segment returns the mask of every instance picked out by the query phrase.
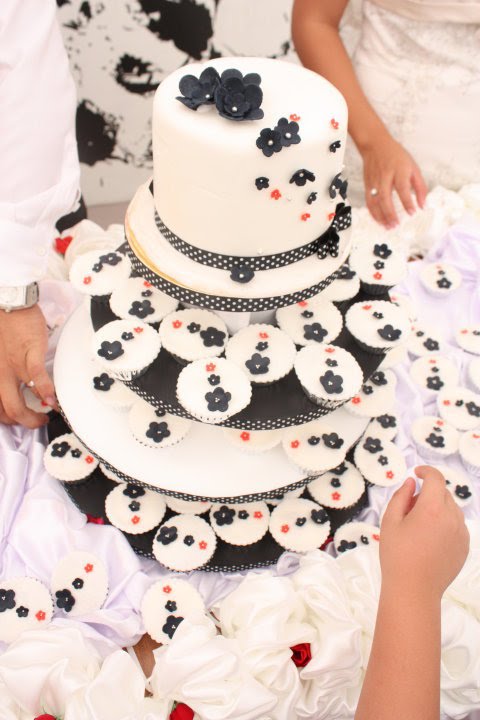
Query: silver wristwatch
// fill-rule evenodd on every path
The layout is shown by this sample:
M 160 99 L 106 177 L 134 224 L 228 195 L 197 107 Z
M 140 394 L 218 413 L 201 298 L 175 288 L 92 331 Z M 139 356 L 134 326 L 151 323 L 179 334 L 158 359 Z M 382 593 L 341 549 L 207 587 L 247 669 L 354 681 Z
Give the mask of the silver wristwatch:
M 37 303 L 39 297 L 38 284 L 35 282 L 26 286 L 10 287 L 0 287 L 0 309 L 6 312 L 10 312 L 15 310 L 26 309 L 31 307 Z

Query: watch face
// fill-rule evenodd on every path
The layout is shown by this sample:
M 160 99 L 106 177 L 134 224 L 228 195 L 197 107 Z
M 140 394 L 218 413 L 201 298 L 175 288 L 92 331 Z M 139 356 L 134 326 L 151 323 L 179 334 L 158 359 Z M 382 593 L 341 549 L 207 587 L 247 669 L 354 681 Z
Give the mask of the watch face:
M 26 288 L 22 287 L 0 287 L 0 306 L 13 307 L 22 306 L 25 301 Z

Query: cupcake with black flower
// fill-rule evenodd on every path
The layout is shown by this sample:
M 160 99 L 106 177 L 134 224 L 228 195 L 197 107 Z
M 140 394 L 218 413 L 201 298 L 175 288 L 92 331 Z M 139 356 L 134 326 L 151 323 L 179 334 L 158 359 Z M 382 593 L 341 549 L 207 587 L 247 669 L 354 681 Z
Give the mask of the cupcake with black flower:
M 70 268 L 70 281 L 77 291 L 83 294 L 102 299 L 103 302 L 108 303 L 108 296 L 121 284 L 130 277 L 131 265 L 127 257 L 120 252 L 104 250 L 93 250 L 78 257 Z
M 226 350 L 226 358 L 236 364 L 247 376 L 252 384 L 259 384 L 266 385 L 278 381 L 292 370 L 296 353 L 295 345 L 291 338 L 283 331 L 269 324 L 254 324 L 241 329 L 229 340 Z
M 44 462 L 45 468 L 50 475 L 62 482 L 70 484 L 82 482 L 88 478 L 98 466 L 98 461 L 73 433 L 66 433 L 53 439 L 47 447 L 44 454 Z
M 371 295 L 382 295 L 392 287 L 399 284 L 405 277 L 407 272 L 407 262 L 404 253 L 389 242 L 367 241 L 362 240 L 362 243 L 353 248 L 349 260 L 350 267 L 357 273 L 362 289 Z
M 349 447 L 340 430 L 332 425 L 328 419 L 314 421 L 298 426 L 289 428 L 284 431 L 282 444 L 287 457 L 308 476 L 318 475 L 340 465 L 344 460 Z
M 116 320 L 106 324 L 95 333 L 92 342 L 92 355 L 104 372 L 112 378 L 127 381 L 139 376 L 148 368 L 160 352 L 161 344 L 158 332 L 145 322 L 132 320 Z
M 200 309 L 185 309 L 171 313 L 163 319 L 159 332 L 162 346 L 172 354 L 179 363 L 183 364 L 204 358 L 215 357 L 223 354 L 228 338 L 228 331 L 226 325 L 220 317 L 211 311 Z
M 154 324 L 159 322 L 168 314 L 176 310 L 178 301 L 157 289 L 147 280 L 141 277 L 136 277 L 128 279 L 116 287 L 110 297 L 109 303 L 112 311 L 120 319 L 133 320 L 141 320 L 149 324 Z
M 217 536 L 230 545 L 243 546 L 251 545 L 262 539 L 268 530 L 270 515 L 266 502 L 259 502 L 227 504 L 213 504 L 209 514 L 210 524 Z
M 401 345 L 407 341 L 410 331 L 410 323 L 406 314 L 401 308 L 390 302 L 375 300 L 354 303 L 347 312 L 345 318 L 345 323 L 348 330 L 360 347 L 368 352 L 375 354 L 383 354 Z
M 191 429 L 192 421 L 177 415 L 173 415 L 159 408 L 154 407 L 141 398 L 137 398 L 129 411 L 128 422 L 131 433 L 138 442 L 150 448 L 158 450 L 168 448 L 182 441 Z
M 330 344 L 316 346 L 310 345 L 301 349 L 297 355 L 295 362 L 295 372 L 306 395 L 315 403 L 330 410 L 343 404 L 355 395 L 361 388 L 363 381 L 362 371 L 356 360 L 348 351 Z
M 441 417 L 427 415 L 418 418 L 412 423 L 411 430 L 411 435 L 419 453 L 423 459 L 432 463 L 436 463 L 457 452 L 459 445 L 459 432 L 451 425 Z

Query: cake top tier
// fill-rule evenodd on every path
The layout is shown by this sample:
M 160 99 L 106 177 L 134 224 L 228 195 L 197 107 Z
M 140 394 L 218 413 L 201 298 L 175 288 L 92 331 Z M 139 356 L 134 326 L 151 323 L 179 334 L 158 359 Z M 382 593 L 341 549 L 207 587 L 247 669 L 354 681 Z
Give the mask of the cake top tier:
M 153 113 L 154 196 L 157 212 L 166 227 L 183 241 L 197 248 L 222 254 L 259 256 L 288 251 L 307 244 L 325 232 L 331 224 L 337 205 L 345 200 L 346 184 L 341 176 L 347 128 L 347 107 L 342 95 L 324 78 L 295 64 L 260 58 L 223 58 L 180 68 L 165 79 L 156 92 Z M 234 68 L 236 73 L 223 73 Z M 205 101 L 195 110 L 199 100 Z

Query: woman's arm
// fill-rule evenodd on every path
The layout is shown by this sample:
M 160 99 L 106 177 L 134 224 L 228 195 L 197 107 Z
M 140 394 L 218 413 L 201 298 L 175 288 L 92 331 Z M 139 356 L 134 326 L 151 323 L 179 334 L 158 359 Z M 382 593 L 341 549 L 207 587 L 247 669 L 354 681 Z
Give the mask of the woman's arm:
M 418 204 L 422 207 L 425 199 L 426 187 L 419 169 L 411 157 L 401 145 L 395 141 L 368 101 L 356 77 L 353 66 L 340 37 L 338 27 L 349 0 L 295 0 L 292 17 L 292 31 L 295 48 L 303 64 L 328 79 L 345 97 L 349 110 L 349 131 L 363 159 L 366 196 L 366 202 L 373 217 L 387 227 L 393 227 L 398 221 L 392 199 L 392 189 L 396 190 L 406 210 L 411 214 L 415 209 L 411 193 L 412 187 L 415 192 Z M 373 188 L 378 189 L 378 195 L 372 196 L 369 191 Z
M 427 466 L 416 469 L 417 476 L 423 480 L 422 491 L 414 498 L 415 482 L 410 478 L 393 496 L 383 517 L 380 547 L 380 555 L 382 570 L 382 586 L 371 653 L 355 720 L 439 720 L 440 709 L 441 600 L 443 593 L 461 569 L 468 553 L 469 538 L 462 513 L 446 488 L 444 479 L 440 472 Z

